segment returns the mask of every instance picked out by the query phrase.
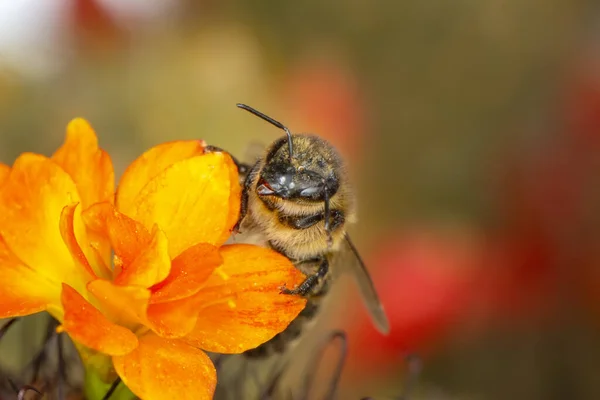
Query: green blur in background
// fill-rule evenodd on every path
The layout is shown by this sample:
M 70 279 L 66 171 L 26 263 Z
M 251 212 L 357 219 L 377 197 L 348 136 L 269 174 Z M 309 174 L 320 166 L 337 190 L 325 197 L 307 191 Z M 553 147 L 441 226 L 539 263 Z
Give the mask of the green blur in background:
M 28 13 L 0 3 L 0 45 L 17 15 L 32 14 L 17 33 L 28 39 L 0 50 L 0 161 L 10 165 L 20 153 L 29 151 L 50 155 L 62 142 L 68 121 L 76 116 L 88 119 L 98 134 L 100 144 L 112 156 L 117 175 L 147 148 L 165 141 L 198 138 L 251 162 L 254 149 L 267 145 L 283 133 L 234 106 L 243 101 L 284 123 L 294 132 L 314 132 L 331 141 L 346 158 L 359 200 L 359 223 L 349 228 L 377 282 L 392 282 L 405 297 L 383 290 L 381 296 L 393 322 L 390 339 L 379 338 L 365 317 L 351 283 L 344 283 L 322 328 L 343 327 L 349 331 L 350 352 L 339 398 L 393 398 L 401 393 L 407 369 L 403 354 L 421 353 L 423 368 L 413 399 L 600 399 L 600 331 L 600 192 L 600 8 L 590 0 L 388 1 L 335 0 L 320 2 L 173 0 L 120 9 L 115 1 L 63 0 L 53 13 L 33 12 L 45 2 L 28 0 Z M 30 344 L 40 339 L 39 324 L 33 319 L 18 326 L 0 344 L 0 366 L 14 374 L 34 352 Z M 415 266 L 435 271 L 435 284 L 423 283 L 431 275 L 402 272 Z M 387 355 L 371 355 L 370 346 L 388 349 Z M 355 326 L 353 304 L 361 314 L 362 327 Z M 357 336 L 360 350 L 353 350 L 353 335 Z

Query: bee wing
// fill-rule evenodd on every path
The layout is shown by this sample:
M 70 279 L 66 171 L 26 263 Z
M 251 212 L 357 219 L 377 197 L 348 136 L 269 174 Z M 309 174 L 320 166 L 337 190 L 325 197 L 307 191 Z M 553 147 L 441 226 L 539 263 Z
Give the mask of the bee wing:
M 339 270 L 346 272 L 350 272 L 354 277 L 357 283 L 364 302 L 369 312 L 373 322 L 377 329 L 383 334 L 387 334 L 390 329 L 388 320 L 386 314 L 378 296 L 372 280 L 357 250 L 353 244 L 347 233 L 341 245 L 342 247 L 337 254 L 337 259 L 334 261 Z

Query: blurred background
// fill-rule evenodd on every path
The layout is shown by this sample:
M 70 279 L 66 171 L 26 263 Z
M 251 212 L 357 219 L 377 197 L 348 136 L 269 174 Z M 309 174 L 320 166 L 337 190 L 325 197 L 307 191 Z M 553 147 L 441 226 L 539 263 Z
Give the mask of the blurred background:
M 293 132 L 316 132 L 336 145 L 347 160 L 359 201 L 359 222 L 349 230 L 367 263 L 391 321 L 392 331 L 386 338 L 373 329 L 351 279 L 343 279 L 326 321 L 317 329 L 342 328 L 348 332 L 349 352 L 340 387 L 341 399 L 390 399 L 399 397 L 407 377 L 406 354 L 419 353 L 423 369 L 411 398 L 422 399 L 600 399 L 600 169 L 600 5 L 591 0 L 387 1 L 332 0 L 328 2 L 177 0 L 0 0 L 0 161 L 9 164 L 24 150 L 50 155 L 62 142 L 67 121 L 78 116 L 86 117 L 96 129 L 102 146 L 112 155 L 118 176 L 127 164 L 150 146 L 169 140 L 201 138 L 246 160 L 254 143 L 268 144 L 282 133 L 235 107 L 236 102 L 245 102 L 287 124 Z M 10 370 L 16 357 L 27 358 L 32 349 L 13 346 L 21 335 L 40 335 L 23 323 L 0 344 L 0 366 Z

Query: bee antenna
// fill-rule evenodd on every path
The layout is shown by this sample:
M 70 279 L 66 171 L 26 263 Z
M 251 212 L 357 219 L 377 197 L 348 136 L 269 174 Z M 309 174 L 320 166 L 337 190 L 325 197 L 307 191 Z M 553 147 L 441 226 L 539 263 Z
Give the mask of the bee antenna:
M 292 158 L 293 152 L 292 138 L 290 130 L 278 121 L 255 109 L 245 104 L 237 103 L 236 106 L 247 111 L 281 129 L 284 130 L 287 135 L 289 148 L 290 159 Z

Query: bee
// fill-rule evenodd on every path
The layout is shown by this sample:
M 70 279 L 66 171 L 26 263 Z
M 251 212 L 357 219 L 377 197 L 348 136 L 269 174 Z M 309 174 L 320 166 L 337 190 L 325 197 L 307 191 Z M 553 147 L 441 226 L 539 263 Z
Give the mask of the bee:
M 283 130 L 286 134 L 272 143 L 253 166 L 246 166 L 236 161 L 240 172 L 244 176 L 240 214 L 234 232 L 247 231 L 259 234 L 266 245 L 288 258 L 306 275 L 306 279 L 296 287 L 289 288 L 284 285 L 281 289 L 282 294 L 303 296 L 307 298 L 306 307 L 288 327 L 269 341 L 245 353 L 246 357 L 261 357 L 284 352 L 288 344 L 300 336 L 305 324 L 316 315 L 321 300 L 328 292 L 333 276 L 345 271 L 353 274 L 374 323 L 380 332 L 386 334 L 389 330 L 388 320 L 364 263 L 346 231 L 347 224 L 356 222 L 355 197 L 348 180 L 343 160 L 332 145 L 318 136 L 309 134 L 294 134 L 283 124 L 245 104 L 236 104 L 241 108 Z

